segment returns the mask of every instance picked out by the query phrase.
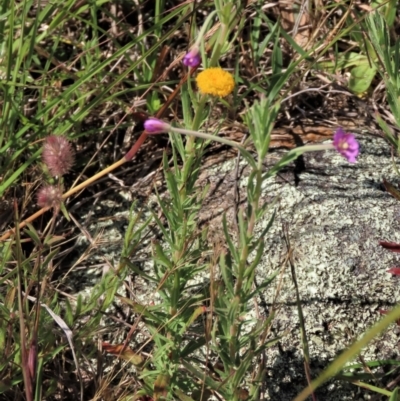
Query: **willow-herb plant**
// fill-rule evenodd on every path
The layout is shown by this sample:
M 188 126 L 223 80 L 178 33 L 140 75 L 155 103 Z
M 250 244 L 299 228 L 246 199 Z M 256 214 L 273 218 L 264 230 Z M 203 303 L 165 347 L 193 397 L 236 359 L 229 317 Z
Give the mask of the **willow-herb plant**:
M 269 222 L 261 233 L 255 236 L 255 225 L 264 217 L 269 205 L 261 203 L 262 183 L 300 155 L 308 151 L 318 151 L 334 149 L 350 162 L 354 163 L 359 152 L 359 146 L 353 134 L 347 133 L 340 128 L 335 133 L 332 144 L 308 145 L 293 150 L 284 155 L 280 161 L 267 172 L 263 173 L 263 161 L 268 151 L 273 125 L 279 109 L 279 103 L 271 104 L 267 98 L 255 103 L 248 112 L 245 119 L 249 129 L 251 139 L 256 151 L 255 158 L 243 147 L 228 140 L 201 132 L 174 127 L 160 120 L 151 118 L 145 122 L 146 130 L 151 134 L 166 132 L 177 133 L 210 140 L 215 140 L 236 147 L 241 152 L 251 169 L 247 187 L 248 203 L 246 208 L 241 208 L 238 215 L 239 229 L 238 238 L 232 238 L 228 231 L 227 220 L 223 218 L 223 225 L 228 251 L 221 255 L 219 266 L 222 279 L 217 286 L 211 283 L 210 296 L 214 300 L 212 312 L 214 318 L 209 347 L 215 357 L 222 362 L 223 368 L 218 370 L 218 381 L 209 377 L 204 377 L 204 373 L 183 359 L 182 364 L 199 380 L 204 380 L 207 387 L 219 392 L 225 399 L 240 400 L 244 395 L 248 399 L 258 399 L 259 383 L 263 373 L 262 368 L 254 369 L 255 362 L 265 348 L 275 343 L 276 339 L 266 340 L 268 329 L 271 323 L 272 315 L 263 322 L 251 320 L 251 300 L 271 283 L 276 273 L 268 278 L 255 289 L 253 287 L 257 267 L 263 254 L 264 246 L 264 237 L 273 222 L 273 212 Z M 170 139 L 180 141 L 180 137 L 172 134 Z M 250 380 L 250 370 L 253 374 Z
M 255 157 L 243 146 L 213 134 L 202 132 L 205 122 L 207 105 L 229 95 L 235 88 L 234 77 L 228 72 L 213 64 L 215 51 L 209 67 L 195 77 L 199 91 L 196 95 L 190 89 L 181 93 L 185 124 L 191 129 L 175 127 L 157 118 L 150 118 L 145 123 L 145 129 L 150 134 L 169 132 L 173 150 L 172 167 L 163 159 L 164 173 L 168 190 L 167 200 L 157 197 L 167 224 L 154 215 L 164 239 L 164 243 L 155 242 L 153 248 L 154 271 L 161 302 L 146 311 L 146 322 L 155 344 L 154 354 L 151 363 L 155 366 L 141 375 L 147 386 L 140 394 L 145 394 L 151 387 L 156 398 L 161 395 L 172 400 L 174 395 L 186 400 L 194 400 L 187 393 L 197 394 L 201 391 L 217 392 L 223 399 L 235 401 L 243 399 L 258 400 L 263 371 L 259 359 L 262 352 L 276 342 L 277 338 L 267 338 L 273 315 L 261 321 L 251 317 L 251 302 L 256 295 L 270 284 L 277 273 L 273 273 L 254 289 L 256 270 L 264 251 L 264 236 L 273 222 L 273 212 L 270 213 L 269 222 L 261 233 L 255 234 L 256 226 L 269 210 L 261 201 L 262 183 L 304 152 L 329 149 L 336 149 L 353 163 L 358 153 L 358 145 L 353 136 L 338 129 L 333 144 L 306 146 L 289 152 L 268 173 L 264 172 L 263 163 L 268 151 L 273 125 L 278 113 L 280 105 L 277 100 L 269 98 L 255 103 L 249 110 L 245 118 L 256 153 Z M 214 276 L 211 261 L 207 263 L 201 256 L 211 250 L 206 247 L 204 242 L 206 231 L 198 228 L 198 213 L 207 190 L 198 188 L 197 184 L 204 147 L 209 142 L 214 140 L 238 148 L 251 170 L 247 188 L 248 199 L 247 207 L 240 209 L 237 217 L 239 230 L 237 238 L 232 237 L 228 230 L 228 224 L 224 216 L 223 227 L 227 249 L 219 257 L 219 280 Z M 210 287 L 206 296 L 202 287 L 200 273 L 207 270 L 210 277 Z M 220 44 L 226 39 L 226 26 L 230 20 L 223 19 L 219 32 Z M 188 67 L 190 62 L 197 64 L 197 54 L 192 48 L 184 62 Z M 201 336 L 196 319 L 204 313 L 206 323 Z M 212 370 L 208 365 L 207 360 L 218 361 Z M 186 145 L 178 134 L 188 135 Z M 275 86 L 283 85 L 284 80 L 279 80 Z M 274 88 L 277 95 L 280 88 Z
M 152 257 L 154 269 L 154 280 L 147 276 L 157 287 L 157 293 L 161 300 L 151 307 L 145 307 L 145 322 L 154 343 L 153 356 L 145 365 L 141 376 L 144 386 L 137 395 L 149 395 L 155 398 L 173 399 L 177 397 L 193 400 L 188 394 L 199 394 L 205 390 L 217 390 L 214 388 L 203 387 L 203 377 L 206 370 L 206 358 L 202 349 L 206 344 L 204 332 L 196 319 L 207 312 L 207 295 L 199 278 L 208 266 L 208 259 L 203 257 L 209 250 L 206 245 L 206 230 L 198 228 L 198 214 L 208 188 L 199 189 L 198 182 L 202 158 L 207 140 L 193 136 L 188 137 L 185 143 L 180 135 L 171 137 L 173 154 L 171 167 L 165 155 L 163 159 L 164 174 L 167 187 L 167 200 L 158 195 L 158 200 L 165 222 L 161 221 L 157 215 L 153 216 L 162 234 L 163 243 L 154 240 Z M 199 131 L 207 120 L 210 102 L 217 102 L 221 96 L 228 96 L 234 89 L 235 84 L 234 77 L 228 72 L 219 68 L 216 64 L 220 57 L 227 38 L 228 32 L 226 24 L 232 23 L 236 14 L 224 6 L 217 13 L 224 13 L 224 21 L 217 32 L 212 58 L 209 67 L 202 72 L 204 86 L 199 84 L 200 93 L 194 93 L 191 89 L 192 82 L 188 82 L 181 93 L 185 123 L 195 132 Z M 198 38 L 182 63 L 191 68 L 198 66 L 203 40 Z M 211 86 L 207 88 L 207 76 L 214 73 L 220 74 L 224 79 L 218 88 Z M 154 119 L 144 126 L 149 134 L 159 132 L 153 124 L 164 123 Z M 202 377 L 193 381 L 195 374 L 186 365 L 200 371 Z M 209 17 L 204 24 L 210 24 L 213 20 Z M 200 32 L 204 34 L 204 26 Z

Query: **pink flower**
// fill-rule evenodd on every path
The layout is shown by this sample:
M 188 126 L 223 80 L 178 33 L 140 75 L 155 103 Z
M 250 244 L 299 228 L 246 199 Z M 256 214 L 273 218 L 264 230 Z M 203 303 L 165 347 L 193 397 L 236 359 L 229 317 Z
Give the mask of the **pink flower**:
M 59 209 L 62 201 L 62 192 L 59 187 L 48 185 L 49 186 L 44 186 L 38 191 L 37 196 L 37 203 L 41 208 L 45 207 Z
M 199 48 L 195 45 L 184 57 L 182 63 L 186 66 L 194 68 L 199 66 L 201 62 L 201 58 L 199 52 Z
M 144 122 L 144 127 L 147 132 L 151 134 L 156 134 L 161 133 L 168 132 L 171 127 L 168 123 L 163 122 L 163 121 L 156 118 L 151 117 Z
M 357 157 L 359 153 L 359 145 L 353 134 L 344 132 L 343 128 L 338 128 L 335 133 L 333 139 L 333 145 L 335 149 L 351 163 L 355 163 Z
M 52 176 L 61 176 L 65 174 L 70 170 L 74 163 L 75 155 L 74 151 L 71 146 L 68 140 L 62 136 L 50 135 L 45 140 L 43 147 L 42 160 L 46 165 L 49 171 Z

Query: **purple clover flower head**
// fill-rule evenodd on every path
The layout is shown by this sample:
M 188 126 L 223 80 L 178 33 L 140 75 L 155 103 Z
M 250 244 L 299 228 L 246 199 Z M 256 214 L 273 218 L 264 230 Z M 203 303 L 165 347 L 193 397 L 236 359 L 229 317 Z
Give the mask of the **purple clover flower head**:
M 353 133 L 346 133 L 342 128 L 338 128 L 335 133 L 333 139 L 333 145 L 336 150 L 351 163 L 355 163 L 357 157 L 359 153 L 359 145 Z
M 201 58 L 200 56 L 198 47 L 195 46 L 184 56 L 183 61 L 182 61 L 185 66 L 194 68 L 199 66 L 201 62 Z
M 50 135 L 45 139 L 43 147 L 42 158 L 50 173 L 53 177 L 57 176 L 61 176 L 69 172 L 72 167 L 74 163 L 75 157 L 75 153 L 69 141 L 65 137 L 61 136 L 54 135 Z
M 37 194 L 37 202 L 38 206 L 43 207 L 53 208 L 57 210 L 60 208 L 62 201 L 62 192 L 59 187 L 51 185 L 47 185 L 42 187 Z
M 161 133 L 168 132 L 170 128 L 170 124 L 163 122 L 163 121 L 153 117 L 148 118 L 144 123 L 144 127 L 148 134 L 156 134 Z

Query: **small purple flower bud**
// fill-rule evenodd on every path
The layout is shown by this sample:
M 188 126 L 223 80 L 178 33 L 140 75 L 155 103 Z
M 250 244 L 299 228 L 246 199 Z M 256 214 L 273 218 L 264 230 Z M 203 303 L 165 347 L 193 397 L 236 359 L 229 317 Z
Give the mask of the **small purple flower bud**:
M 337 151 L 351 163 L 355 163 L 357 157 L 359 153 L 359 145 L 354 135 L 350 133 L 346 133 L 342 128 L 338 128 L 334 135 L 333 141 L 333 145 Z
M 185 66 L 194 68 L 199 66 L 201 62 L 201 58 L 199 52 L 199 47 L 195 46 L 184 56 L 183 61 L 182 61 Z
M 168 132 L 171 127 L 168 123 L 163 122 L 163 121 L 156 118 L 151 117 L 144 122 L 144 127 L 148 134 L 156 134 L 161 133 Z

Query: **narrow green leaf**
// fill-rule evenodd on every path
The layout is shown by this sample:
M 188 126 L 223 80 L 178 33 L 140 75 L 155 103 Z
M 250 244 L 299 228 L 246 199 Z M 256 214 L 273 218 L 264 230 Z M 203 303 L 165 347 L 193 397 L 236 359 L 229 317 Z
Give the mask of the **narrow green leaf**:
M 157 242 L 153 242 L 153 247 L 155 251 L 155 253 L 154 258 L 157 263 L 159 263 L 164 266 L 169 270 L 172 270 L 173 266 L 172 262 L 165 253 L 163 249 L 159 243 Z
M 259 294 L 260 292 L 269 286 L 276 277 L 278 275 L 279 271 L 274 272 L 272 275 L 262 282 L 262 284 L 258 285 L 256 289 L 247 296 L 246 296 L 245 300 L 248 301 L 249 301 Z
M 219 264 L 221 270 L 221 274 L 225 285 L 227 290 L 230 297 L 233 297 L 234 293 L 233 283 L 234 283 L 232 272 L 232 261 L 229 254 L 222 253 L 220 257 Z
M 234 261 L 237 263 L 239 262 L 239 254 L 237 248 L 233 243 L 229 234 L 226 217 L 225 213 L 223 216 L 223 226 L 225 238 L 227 242 L 229 249 Z
M 28 223 L 25 225 L 29 228 L 24 230 L 24 233 L 28 235 L 32 239 L 36 246 L 40 246 L 42 243 L 38 233 L 37 232 L 33 225 L 29 223 Z
M 400 399 L 399 393 L 399 389 L 397 386 L 394 391 L 392 393 L 389 399 L 389 401 L 399 401 Z

